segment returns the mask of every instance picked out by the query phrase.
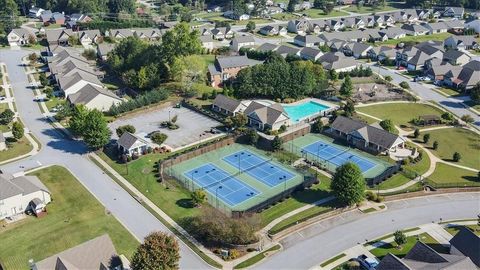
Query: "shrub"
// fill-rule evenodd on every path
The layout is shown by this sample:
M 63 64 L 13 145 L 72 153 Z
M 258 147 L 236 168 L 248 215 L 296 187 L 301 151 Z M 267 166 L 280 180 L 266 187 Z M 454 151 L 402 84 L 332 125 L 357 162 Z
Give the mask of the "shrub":
M 410 89 L 410 87 L 408 83 L 409 82 L 403 81 L 398 85 L 404 89 Z
M 365 195 L 367 200 L 371 201 L 375 201 L 377 200 L 377 196 L 374 192 L 370 191 L 367 191 Z
M 108 112 L 109 115 L 114 116 L 146 106 L 162 101 L 168 98 L 169 92 L 168 90 L 160 88 L 156 88 L 158 89 L 153 90 L 137 96 L 137 97 L 128 101 L 123 102 L 118 105 L 113 105 Z
M 413 134 L 414 138 L 418 138 L 420 134 L 420 130 L 417 128 L 416 128 Z
M 161 144 L 169 137 L 165 134 L 160 132 L 156 132 L 151 135 L 151 140 L 155 143 L 160 145 Z
M 118 137 L 120 137 L 126 132 L 132 133 L 132 134 L 136 132 L 136 130 L 134 126 L 130 125 L 122 125 L 124 126 L 120 126 L 116 129 L 116 133 Z
M 455 162 L 459 162 L 461 158 L 461 154 L 459 152 L 455 152 L 453 155 L 453 161 Z
M 437 150 L 439 145 L 438 141 L 434 141 L 433 143 L 433 147 L 431 147 L 435 150 Z
M 423 137 L 423 141 L 426 145 L 429 141 L 430 139 L 430 134 L 428 133 L 426 134 L 424 134 Z
M 233 249 L 229 250 L 229 255 L 228 259 L 231 260 L 233 260 L 239 257 L 240 255 L 239 251 L 236 249 Z
M 288 128 L 284 125 L 281 125 L 280 129 L 279 127 L 279 133 L 282 133 L 286 131 L 287 129 Z

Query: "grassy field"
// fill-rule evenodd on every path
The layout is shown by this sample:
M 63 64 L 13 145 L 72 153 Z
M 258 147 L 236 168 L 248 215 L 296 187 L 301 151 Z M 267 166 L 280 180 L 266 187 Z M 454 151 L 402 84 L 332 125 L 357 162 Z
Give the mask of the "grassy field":
M 437 41 L 442 41 L 452 35 L 453 34 L 447 33 L 440 33 L 436 34 L 429 35 L 415 36 L 407 36 L 403 38 L 397 39 L 392 39 L 382 42 L 377 42 L 376 41 L 375 46 L 389 45 L 395 45 L 399 43 L 410 42 L 414 42 L 418 43 L 432 40 Z
M 446 161 L 454 162 L 452 159 L 454 152 L 459 152 L 462 157 L 457 164 L 480 170 L 480 157 L 479 153 L 480 149 L 480 136 L 476 133 L 467 129 L 457 128 L 449 128 L 447 129 L 442 129 L 425 132 L 431 135 L 430 140 L 427 146 L 431 147 L 434 141 L 438 141 L 439 145 L 437 150 L 430 149 L 436 156 Z M 424 133 L 421 133 L 420 138 L 422 138 Z
M 299 18 L 300 17 L 296 15 L 291 13 L 279 13 L 271 16 L 273 19 L 285 21 L 294 20 Z
M 48 215 L 40 219 L 29 217 L 17 223 L 0 228 L 0 237 L 2 243 L 0 247 L 0 260 L 7 269 L 29 269 L 28 259 L 38 261 L 106 233 L 110 236 L 118 253 L 123 254 L 130 258 L 139 243 L 112 215 L 107 214 L 104 207 L 63 167 L 53 166 L 33 173 L 45 184 L 52 194 L 52 202 L 47 206 Z
M 478 173 L 471 171 L 455 167 L 445 164 L 441 163 L 437 163 L 436 168 L 433 174 L 427 178 L 437 184 L 442 185 L 465 186 L 480 186 L 480 181 L 478 178 Z
M 33 147 L 28 140 L 24 137 L 18 141 L 7 144 L 8 149 L 4 151 L 0 152 L 0 161 L 3 161 L 11 159 L 28 153 L 33 149 Z
M 349 14 L 347 13 L 342 11 L 334 10 L 331 12 L 327 14 L 323 11 L 324 10 L 312 8 L 307 10 L 297 12 L 300 13 L 305 14 L 307 17 L 312 18 L 323 18 L 332 17 L 345 16 Z
M 374 255 L 380 260 L 389 253 L 391 253 L 401 258 L 405 256 L 415 244 L 419 240 L 428 245 L 434 249 L 439 252 L 447 252 L 446 248 L 442 246 L 434 239 L 427 233 L 423 233 L 417 236 L 411 236 L 407 237 L 407 243 L 402 246 L 402 248 L 398 248 L 395 242 L 386 244 L 377 248 L 372 249 L 371 252 Z
M 418 117 L 422 115 L 436 115 L 440 116 L 443 112 L 441 110 L 434 107 L 426 104 L 416 103 L 391 103 L 389 104 L 380 104 L 363 107 L 357 107 L 356 110 L 376 117 L 382 119 L 391 119 L 395 125 L 402 127 L 413 127 L 413 125 L 409 122 L 413 119 Z
M 461 226 L 450 226 L 452 227 L 444 228 L 452 235 L 456 235 L 459 231 Z M 480 236 L 480 226 L 478 225 L 466 225 L 465 227 L 469 228 L 472 231 L 477 235 Z

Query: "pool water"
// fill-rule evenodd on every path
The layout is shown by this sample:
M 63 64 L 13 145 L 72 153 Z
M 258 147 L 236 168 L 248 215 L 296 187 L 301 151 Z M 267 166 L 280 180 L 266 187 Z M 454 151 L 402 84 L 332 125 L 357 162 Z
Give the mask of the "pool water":
M 328 106 L 312 101 L 308 101 L 310 102 L 307 102 L 295 105 L 282 105 L 285 110 L 290 118 L 290 119 L 292 123 L 296 123 L 304 119 L 312 116 L 330 108 Z

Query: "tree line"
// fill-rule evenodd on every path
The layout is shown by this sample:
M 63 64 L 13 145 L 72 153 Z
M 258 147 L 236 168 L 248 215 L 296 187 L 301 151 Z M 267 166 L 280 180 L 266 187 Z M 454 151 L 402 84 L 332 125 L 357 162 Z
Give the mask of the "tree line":
M 28 9 L 32 6 L 34 6 L 49 10 L 60 12 L 65 12 L 66 14 L 77 13 L 121 13 L 130 14 L 135 11 L 135 0 L 6 0 L 9 1 L 15 1 L 23 14 L 28 14 Z

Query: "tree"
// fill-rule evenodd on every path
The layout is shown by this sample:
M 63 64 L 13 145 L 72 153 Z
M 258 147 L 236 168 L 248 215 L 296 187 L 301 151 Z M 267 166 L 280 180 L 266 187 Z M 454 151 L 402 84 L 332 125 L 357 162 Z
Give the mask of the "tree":
M 314 0 L 313 5 L 313 7 L 317 9 L 321 9 L 323 8 L 325 4 L 325 0 Z
M 430 134 L 428 133 L 427 133 L 423 135 L 423 141 L 426 145 L 429 141 L 430 139 Z
M 402 231 L 398 230 L 394 233 L 394 240 L 397 244 L 397 245 L 401 247 L 403 245 L 407 242 L 407 238 L 405 234 Z
M 236 115 L 231 118 L 234 127 L 239 128 L 244 127 L 247 123 L 248 119 L 247 118 L 244 114 L 240 113 L 237 113 Z
M 166 63 L 171 64 L 176 57 L 185 56 L 195 54 L 200 54 L 202 47 L 200 40 L 198 39 L 199 34 L 197 30 L 190 31 L 190 26 L 184 22 L 182 22 L 174 26 L 172 30 L 166 32 L 162 37 L 162 42 L 160 46 L 161 54 Z
M 40 73 L 39 78 L 40 83 L 42 86 L 43 87 L 47 86 L 49 81 L 48 80 L 45 74 L 46 73 L 41 72 L 43 73 Z
M 388 119 L 387 119 L 380 121 L 379 125 L 385 130 L 391 133 L 395 133 L 396 131 L 395 127 L 392 120 Z
M 273 151 L 276 151 L 281 149 L 283 142 L 283 141 L 278 135 L 273 138 L 275 139 L 273 139 L 271 144 Z
M 441 116 L 441 118 L 447 121 L 453 121 L 454 119 L 454 118 L 453 114 L 452 114 L 448 112 L 444 112 Z
M 161 232 L 154 232 L 145 237 L 144 241 L 137 249 L 132 257 L 131 266 L 132 270 L 147 270 L 170 269 L 178 269 L 179 267 L 178 263 L 180 258 L 178 241 L 174 237 Z
M 344 114 L 346 117 L 350 117 L 354 115 L 355 111 L 354 103 L 353 101 L 349 99 L 343 107 Z
M 32 53 L 28 55 L 28 58 L 31 64 L 32 62 L 32 64 L 35 63 L 38 59 L 38 57 L 36 53 Z
M 7 108 L 1 113 L 0 114 L 0 124 L 4 125 L 8 125 L 9 124 L 13 121 L 15 114 L 13 111 Z
M 135 10 L 135 1 L 131 0 L 109 0 L 108 3 L 108 7 L 112 14 L 113 13 L 119 13 L 123 12 L 128 13 L 133 13 Z
M 255 129 L 248 129 L 246 133 L 247 139 L 249 144 L 254 145 L 256 145 L 258 141 L 259 136 L 258 135 Z
M 360 202 L 364 199 L 366 186 L 362 173 L 359 167 L 354 163 L 348 162 L 336 168 L 334 176 L 332 180 L 331 185 L 332 190 L 337 198 L 343 203 L 348 205 L 352 205 Z
M 13 136 L 16 140 L 20 140 L 24 135 L 24 129 L 20 122 L 17 121 L 13 123 L 12 128 L 12 132 Z
M 204 83 L 207 66 L 205 60 L 201 57 L 197 55 L 191 55 L 189 56 L 183 56 L 175 58 L 170 68 L 170 75 L 171 79 L 175 81 L 180 82 L 184 89 L 188 90 L 192 88 L 193 83 Z
M 432 148 L 434 149 L 432 150 L 437 150 L 439 145 L 438 141 L 434 141 L 433 144 Z
M 480 82 L 474 86 L 474 87 L 470 89 L 470 96 L 472 101 L 476 104 L 480 104 Z
M 71 46 L 80 45 L 80 41 L 78 37 L 79 36 L 73 35 L 72 35 L 68 37 L 68 44 Z
M 254 21 L 249 21 L 246 26 L 246 30 L 249 32 L 253 32 L 255 30 L 256 26 L 256 25 Z
M 333 11 L 334 7 L 334 4 L 329 2 L 325 4 L 323 8 L 323 10 L 325 14 L 329 14 Z
M 299 0 L 290 0 L 288 1 L 287 10 L 289 12 L 293 12 L 295 11 L 295 7 L 299 2 Z
M 398 85 L 404 89 L 410 89 L 410 87 L 408 83 L 409 82 L 403 81 Z
M 169 137 L 165 134 L 160 132 L 156 132 L 152 134 L 150 138 L 151 138 L 152 142 L 156 143 L 156 144 L 160 145 L 165 142 L 165 140 Z
M 201 189 L 197 189 L 191 193 L 191 198 L 192 204 L 196 207 L 206 202 L 207 201 L 206 192 Z
M 420 134 L 420 130 L 417 128 L 415 129 L 413 134 L 414 138 L 418 138 Z
M 132 133 L 132 134 L 136 132 L 136 130 L 134 126 L 130 125 L 122 125 L 124 126 L 120 126 L 116 129 L 116 133 L 118 137 L 120 137 L 126 132 Z
M 460 153 L 459 152 L 455 152 L 453 155 L 453 161 L 455 162 L 459 162 L 462 157 Z
M 470 124 L 474 122 L 474 120 L 472 116 L 467 114 L 461 116 L 461 120 L 468 124 Z
M 109 142 L 111 137 L 111 133 L 107 125 L 107 123 L 103 115 L 103 113 L 95 109 L 88 112 L 87 116 L 85 117 L 85 121 L 83 126 L 83 130 L 81 133 L 84 141 L 90 148 L 94 149 L 98 149 L 102 147 Z
M 82 136 L 82 133 L 85 129 L 85 124 L 88 113 L 89 113 L 85 106 L 81 105 L 78 105 L 73 109 L 72 116 L 69 121 L 69 127 L 72 132 L 77 136 Z
M 385 76 L 384 79 L 388 82 L 390 82 L 394 79 L 389 75 Z
M 340 90 L 340 94 L 345 95 L 343 96 L 349 97 L 352 95 L 353 89 L 353 85 L 351 79 L 349 75 L 346 75 L 344 81 L 341 86 Z
M 337 81 L 338 79 L 338 73 L 334 70 L 336 69 L 331 69 L 329 73 L 330 79 L 333 81 Z
M 82 57 L 83 56 L 88 60 L 95 60 L 97 57 L 96 51 L 93 49 L 87 49 L 82 53 Z
M 324 125 L 323 127 L 323 123 L 321 119 L 322 118 L 318 118 L 312 125 L 312 132 L 317 133 L 321 133 L 323 129 Z

